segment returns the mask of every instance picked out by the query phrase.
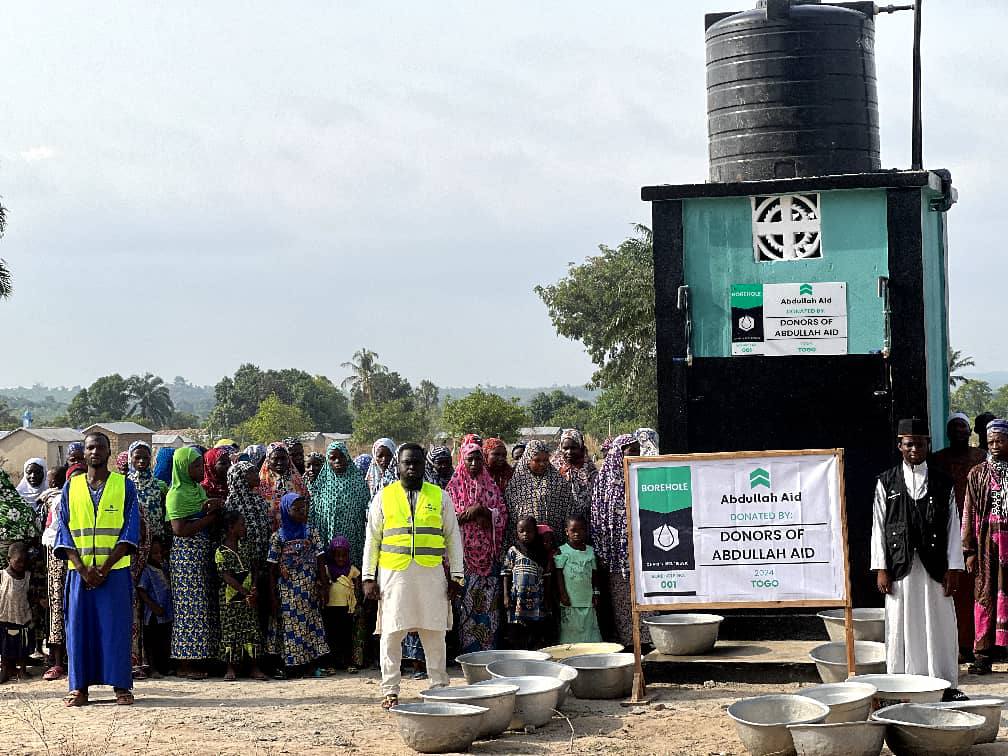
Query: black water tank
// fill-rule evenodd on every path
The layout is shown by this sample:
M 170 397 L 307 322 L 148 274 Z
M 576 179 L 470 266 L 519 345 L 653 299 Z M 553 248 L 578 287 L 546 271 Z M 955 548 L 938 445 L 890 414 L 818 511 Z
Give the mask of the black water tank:
M 709 26 L 706 33 L 708 121 L 711 181 L 723 182 L 866 172 L 880 170 L 873 17 L 855 10 L 804 0 L 762 0 L 757 9 L 730 15 Z

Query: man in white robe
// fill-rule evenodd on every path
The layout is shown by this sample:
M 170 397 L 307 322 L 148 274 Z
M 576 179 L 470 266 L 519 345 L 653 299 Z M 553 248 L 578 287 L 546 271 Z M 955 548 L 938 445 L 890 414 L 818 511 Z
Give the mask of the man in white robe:
M 919 674 L 948 680 L 952 685 L 945 695 L 948 700 L 964 697 L 956 688 L 958 680 L 958 635 L 952 593 L 955 582 L 954 572 L 964 570 L 959 518 L 951 479 L 936 470 L 929 470 L 926 460 L 930 450 L 930 436 L 926 421 L 915 419 L 899 421 L 899 450 L 903 458 L 901 464 L 879 476 L 875 492 L 871 546 L 871 569 L 877 571 L 877 587 L 885 597 L 887 671 L 891 674 Z
M 396 455 L 400 480 L 375 493 L 368 511 L 362 575 L 367 598 L 380 600 L 376 633 L 380 634 L 380 659 L 382 674 L 383 709 L 397 705 L 401 678 L 402 642 L 408 632 L 417 632 L 424 648 L 428 674 L 432 687 L 443 687 L 449 684 L 446 663 L 445 634 L 452 626 L 451 600 L 459 592 L 463 577 L 463 555 L 461 537 L 453 502 L 448 492 L 430 484 L 425 488 L 423 478 L 426 456 L 423 448 L 416 444 L 403 444 Z M 439 529 L 414 525 L 422 490 L 432 496 L 440 495 L 441 508 L 440 534 L 443 538 L 443 554 L 447 561 L 450 579 L 439 556 L 431 567 L 420 564 L 416 559 L 432 549 L 422 545 L 429 531 Z M 390 489 L 401 484 L 409 506 L 407 527 L 386 527 L 383 495 L 391 497 Z M 391 569 L 381 566 L 382 553 L 411 553 L 405 569 Z M 391 538 L 401 540 L 406 530 L 412 531 L 406 538 L 411 546 L 390 546 Z

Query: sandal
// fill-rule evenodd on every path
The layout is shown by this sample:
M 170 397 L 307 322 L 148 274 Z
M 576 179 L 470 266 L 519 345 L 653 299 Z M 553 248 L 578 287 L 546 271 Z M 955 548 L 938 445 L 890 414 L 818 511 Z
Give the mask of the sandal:
M 64 699 L 65 707 L 80 707 L 88 704 L 88 693 L 80 690 L 72 690 Z
M 133 705 L 135 701 L 133 693 L 129 690 L 123 689 L 117 689 L 115 692 L 116 699 L 115 701 L 116 705 L 124 706 Z
M 328 676 L 325 670 L 321 668 L 315 668 L 312 673 L 312 677 L 317 679 L 322 678 Z
M 53 665 L 43 674 L 42 679 L 46 681 L 54 681 L 60 679 L 66 675 L 65 669 L 59 665 Z
M 387 711 L 393 708 L 398 705 L 398 696 L 394 694 L 389 694 L 384 697 L 381 705 L 382 709 Z
M 269 679 L 267 675 L 261 671 L 257 671 L 251 675 L 251 679 L 259 681 L 265 681 Z
M 229 670 L 224 676 L 223 680 L 227 682 L 234 682 L 237 678 L 235 672 Z
M 133 668 L 132 675 L 133 680 L 142 680 L 147 679 L 148 675 L 143 669 L 142 667 L 138 666 Z
M 968 665 L 967 670 L 968 674 L 975 675 L 984 675 L 991 674 L 992 670 L 992 665 L 988 662 L 976 661 Z
M 192 671 L 186 675 L 185 674 L 185 679 L 196 681 L 202 681 L 208 679 L 208 673 L 204 671 Z
M 359 669 L 355 666 L 351 665 L 347 667 L 346 672 L 349 674 L 359 674 Z
M 282 669 L 278 668 L 273 674 L 273 679 L 278 680 L 286 680 L 287 676 L 286 672 Z

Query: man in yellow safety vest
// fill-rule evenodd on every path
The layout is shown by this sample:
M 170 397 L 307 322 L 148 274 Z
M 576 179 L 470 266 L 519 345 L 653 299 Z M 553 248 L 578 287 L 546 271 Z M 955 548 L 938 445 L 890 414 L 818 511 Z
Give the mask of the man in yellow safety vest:
M 433 687 L 447 687 L 445 635 L 452 625 L 451 600 L 459 591 L 463 576 L 463 559 L 461 539 L 453 502 L 447 491 L 424 481 L 425 451 L 419 444 L 409 443 L 400 446 L 397 455 L 399 479 L 376 493 L 369 507 L 364 551 L 363 584 L 367 598 L 380 600 L 377 629 L 380 636 L 380 653 L 382 676 L 383 708 L 388 709 L 397 704 L 401 675 L 402 641 L 408 632 L 418 632 L 425 651 L 428 674 Z
M 66 644 L 70 693 L 65 700 L 66 706 L 82 706 L 88 704 L 89 686 L 109 685 L 114 688 L 117 704 L 133 704 L 131 651 L 132 617 L 132 581 L 130 571 L 130 555 L 136 551 L 140 538 L 140 518 L 135 485 L 121 474 L 110 472 L 107 465 L 110 454 L 109 440 L 103 433 L 91 433 L 84 440 L 84 455 L 88 472 L 69 479 L 63 489 L 58 516 L 58 532 L 54 548 L 55 557 L 69 561 L 64 605 Z

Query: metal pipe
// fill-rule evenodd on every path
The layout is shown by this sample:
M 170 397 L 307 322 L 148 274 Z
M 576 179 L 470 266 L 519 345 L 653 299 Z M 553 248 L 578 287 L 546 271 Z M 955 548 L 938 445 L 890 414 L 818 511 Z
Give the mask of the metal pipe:
M 911 170 L 923 170 L 922 141 L 921 81 L 921 20 L 923 0 L 916 0 L 914 7 L 913 73 L 912 94 L 912 149 Z
M 891 4 L 886 6 L 876 6 L 875 12 L 876 14 L 889 13 L 889 14 L 900 11 L 913 10 L 915 6 L 913 4 L 903 5 L 895 5 Z

